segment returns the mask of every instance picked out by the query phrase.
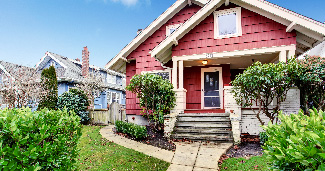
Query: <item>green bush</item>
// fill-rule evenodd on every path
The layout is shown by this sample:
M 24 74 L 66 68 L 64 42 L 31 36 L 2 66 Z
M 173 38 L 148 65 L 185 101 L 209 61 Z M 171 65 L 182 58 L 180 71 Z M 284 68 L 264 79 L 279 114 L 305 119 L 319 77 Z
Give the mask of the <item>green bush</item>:
M 64 93 L 63 94 L 59 96 L 57 105 L 59 110 L 65 110 L 65 108 L 69 111 L 67 112 L 74 111 L 81 119 L 81 123 L 85 124 L 86 123 L 90 120 L 88 113 L 87 108 L 89 105 L 88 99 L 87 97 L 82 90 L 76 89 L 69 89 L 69 91 Z
M 130 81 L 130 84 L 125 88 L 129 91 L 136 94 L 140 101 L 140 106 L 143 110 L 142 113 L 144 117 L 146 117 L 155 124 L 156 129 L 163 130 L 164 120 L 163 116 L 170 113 L 170 111 L 175 105 L 176 98 L 175 97 L 175 93 L 173 90 L 173 86 L 169 80 L 164 80 L 161 76 L 154 74 L 147 73 L 142 75 L 134 75 Z
M 260 142 L 260 144 L 264 145 L 267 140 L 268 140 L 268 136 L 267 136 L 266 132 L 260 132 L 259 136 Z
M 268 141 L 266 141 L 264 148 L 267 155 L 270 160 L 273 164 L 273 169 L 282 170 L 325 170 L 325 114 L 323 111 L 311 110 L 310 116 L 305 115 L 301 110 L 298 114 L 284 115 L 280 111 L 279 118 L 282 124 L 276 125 L 272 125 L 270 122 L 268 126 L 262 127 L 265 129 L 268 136 Z
M 78 116 L 74 115 L 70 115 L 67 111 L 56 111 L 45 109 L 39 111 L 33 112 L 28 108 L 24 108 L 20 109 L 8 109 L 0 110 L 0 170 L 73 170 L 74 168 L 75 159 L 77 156 L 77 144 L 81 134 L 80 120 Z
M 145 126 L 142 126 L 131 123 L 129 123 L 121 121 L 117 121 L 116 120 L 115 125 L 117 132 L 119 132 L 127 134 L 137 139 L 142 139 L 146 137 L 147 137 L 147 130 Z

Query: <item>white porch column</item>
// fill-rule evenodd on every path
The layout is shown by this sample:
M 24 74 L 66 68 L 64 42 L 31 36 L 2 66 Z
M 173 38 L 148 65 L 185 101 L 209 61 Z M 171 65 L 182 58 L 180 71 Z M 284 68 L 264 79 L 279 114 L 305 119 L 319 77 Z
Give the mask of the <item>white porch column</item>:
M 287 55 L 285 50 L 281 50 L 283 51 L 280 51 L 279 56 L 279 61 L 282 62 L 286 62 L 287 60 Z
M 294 58 L 295 52 L 295 50 L 289 50 L 288 53 L 288 58 L 286 59 L 290 59 Z
M 173 60 L 173 64 L 172 77 L 172 83 L 174 87 L 174 89 L 177 89 L 177 67 L 178 63 L 177 65 L 177 60 Z
M 184 70 L 183 64 L 183 60 L 180 60 L 179 63 L 179 68 L 178 66 L 179 70 L 179 89 L 182 90 L 184 88 L 183 83 L 184 83 L 183 80 L 184 82 L 183 76 L 184 76 L 183 72 L 184 74 L 183 70 Z

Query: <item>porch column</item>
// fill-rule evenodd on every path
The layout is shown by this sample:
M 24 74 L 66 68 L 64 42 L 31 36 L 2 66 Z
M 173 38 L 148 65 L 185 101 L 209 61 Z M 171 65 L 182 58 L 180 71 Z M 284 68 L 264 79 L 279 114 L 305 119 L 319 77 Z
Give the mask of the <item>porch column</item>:
M 295 50 L 289 50 L 288 53 L 288 58 L 286 59 L 290 59 L 294 58 L 295 54 Z
M 184 88 L 183 83 L 184 79 L 183 78 L 183 71 L 184 69 L 183 64 L 183 60 L 180 60 L 179 63 L 179 89 L 183 90 L 182 89 Z
M 172 82 L 174 89 L 177 89 L 177 60 L 173 60 L 173 64 L 172 77 Z
M 287 60 L 287 55 L 285 50 L 281 51 L 280 50 L 279 57 L 279 62 L 286 62 Z

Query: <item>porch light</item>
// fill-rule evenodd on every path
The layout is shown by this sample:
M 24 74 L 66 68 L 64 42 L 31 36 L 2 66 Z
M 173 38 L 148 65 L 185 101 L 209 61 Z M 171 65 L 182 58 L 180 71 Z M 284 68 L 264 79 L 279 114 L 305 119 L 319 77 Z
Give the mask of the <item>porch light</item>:
M 207 60 L 203 60 L 202 63 L 204 65 L 205 65 L 209 62 Z

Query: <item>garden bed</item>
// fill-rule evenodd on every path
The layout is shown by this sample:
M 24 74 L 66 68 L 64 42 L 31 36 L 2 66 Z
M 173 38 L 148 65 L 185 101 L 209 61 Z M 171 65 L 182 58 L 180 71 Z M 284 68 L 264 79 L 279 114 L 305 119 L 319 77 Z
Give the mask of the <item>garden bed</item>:
M 139 142 L 157 147 L 159 147 L 159 148 L 171 151 L 175 151 L 176 149 L 176 145 L 171 141 L 164 137 L 164 134 L 165 133 L 156 131 L 153 126 L 146 126 L 148 135 L 147 138 L 140 140 L 138 140 L 126 134 L 122 133 L 117 133 L 115 127 L 113 130 L 115 133 L 119 135 Z

